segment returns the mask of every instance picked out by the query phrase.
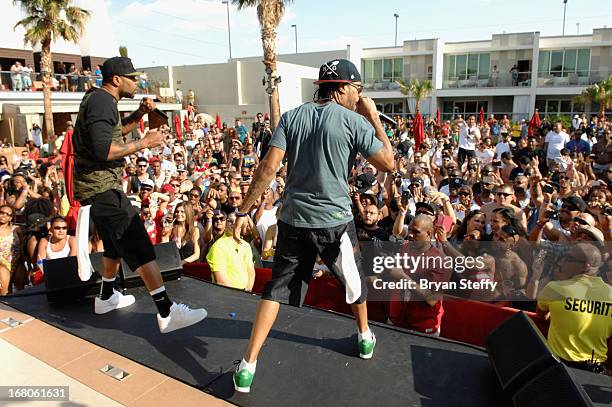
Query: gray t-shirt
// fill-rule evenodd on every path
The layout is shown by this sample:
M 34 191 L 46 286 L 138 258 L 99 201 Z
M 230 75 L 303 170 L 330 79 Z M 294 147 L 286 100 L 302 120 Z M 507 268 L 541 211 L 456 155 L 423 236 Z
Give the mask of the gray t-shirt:
M 374 128 L 364 117 L 333 102 L 322 104 L 311 102 L 283 114 L 269 144 L 287 152 L 287 162 L 288 168 L 285 195 L 279 220 L 296 227 L 315 228 L 329 228 L 347 223 L 353 219 L 348 186 L 348 178 L 357 153 L 369 158 L 383 148 L 382 142 L 376 138 Z

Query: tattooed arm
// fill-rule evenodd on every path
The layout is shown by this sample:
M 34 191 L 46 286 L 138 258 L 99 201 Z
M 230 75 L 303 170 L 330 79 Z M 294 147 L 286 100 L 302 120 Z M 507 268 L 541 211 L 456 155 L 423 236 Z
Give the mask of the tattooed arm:
M 111 143 L 108 154 L 107 159 L 109 161 L 117 160 L 143 149 L 156 147 L 162 144 L 163 140 L 163 134 L 155 129 L 153 129 L 148 131 L 142 139 L 133 141 L 125 144 Z

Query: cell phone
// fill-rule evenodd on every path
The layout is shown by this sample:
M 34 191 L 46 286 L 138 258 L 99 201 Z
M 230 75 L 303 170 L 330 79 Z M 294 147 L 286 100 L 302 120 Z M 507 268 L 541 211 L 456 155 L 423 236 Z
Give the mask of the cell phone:
M 402 193 L 401 198 L 401 202 L 403 206 L 406 206 L 408 204 L 411 194 L 409 190 L 404 190 Z
M 501 161 L 494 160 L 493 162 L 492 160 L 492 166 L 497 167 L 501 167 L 502 165 Z
M 558 215 L 559 215 L 558 211 L 552 210 L 547 210 L 546 213 L 546 217 L 549 219 L 554 220 L 558 219 Z
M 551 194 L 554 192 L 554 187 L 550 185 L 546 184 L 542 189 L 544 193 Z
M 436 218 L 435 225 L 441 227 L 449 234 L 452 228 L 452 217 L 441 214 L 438 214 Z

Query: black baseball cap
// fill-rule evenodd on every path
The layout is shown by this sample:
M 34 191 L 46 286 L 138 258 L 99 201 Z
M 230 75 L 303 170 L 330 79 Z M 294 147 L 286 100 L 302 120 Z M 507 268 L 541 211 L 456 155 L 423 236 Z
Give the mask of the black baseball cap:
M 356 179 L 355 186 L 357 189 L 358 193 L 363 193 L 371 189 L 373 185 L 375 185 L 377 181 L 375 177 L 371 174 L 360 174 Z
M 360 82 L 361 78 L 360 74 L 355 65 L 350 61 L 343 59 L 335 59 L 325 63 L 320 67 L 318 80 L 314 82 L 314 84 L 329 83 L 341 83 Z
M 143 72 L 138 72 L 134 67 L 130 58 L 126 57 L 113 57 L 106 60 L 103 64 L 102 69 L 102 73 L 104 78 L 109 78 L 113 76 L 138 76 L 143 74 Z

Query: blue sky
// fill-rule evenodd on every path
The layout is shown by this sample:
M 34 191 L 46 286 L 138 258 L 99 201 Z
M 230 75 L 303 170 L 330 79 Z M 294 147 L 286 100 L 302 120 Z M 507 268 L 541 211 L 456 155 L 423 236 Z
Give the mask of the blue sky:
M 398 27 L 398 43 L 406 39 L 440 38 L 446 41 L 464 41 L 490 38 L 492 33 L 539 31 L 545 36 L 562 34 L 563 0 L 430 0 L 426 1 L 402 0 L 362 0 L 358 1 L 338 0 L 296 0 L 289 5 L 277 32 L 278 53 L 293 53 L 295 48 L 293 24 L 297 25 L 299 51 L 317 51 L 343 48 L 350 44 L 355 47 L 377 47 L 394 45 L 395 13 L 399 14 Z M 106 0 L 118 43 L 126 46 L 136 66 L 175 65 L 222 62 L 228 58 L 228 47 L 226 6 L 219 0 Z M 612 0 L 569 0 L 567 6 L 566 35 L 576 35 L 578 22 L 580 34 L 591 33 L 593 28 L 612 26 Z M 262 55 L 259 27 L 254 9 L 239 11 L 230 5 L 230 13 L 233 57 Z

